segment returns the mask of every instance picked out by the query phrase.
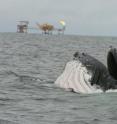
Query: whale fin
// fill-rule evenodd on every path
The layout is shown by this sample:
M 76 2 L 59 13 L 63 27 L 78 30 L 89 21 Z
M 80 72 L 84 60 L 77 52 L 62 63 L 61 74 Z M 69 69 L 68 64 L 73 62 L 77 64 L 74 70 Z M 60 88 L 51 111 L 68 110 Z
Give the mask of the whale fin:
M 111 47 L 108 53 L 107 58 L 107 64 L 109 73 L 116 81 L 117 79 L 117 49 L 112 47 Z

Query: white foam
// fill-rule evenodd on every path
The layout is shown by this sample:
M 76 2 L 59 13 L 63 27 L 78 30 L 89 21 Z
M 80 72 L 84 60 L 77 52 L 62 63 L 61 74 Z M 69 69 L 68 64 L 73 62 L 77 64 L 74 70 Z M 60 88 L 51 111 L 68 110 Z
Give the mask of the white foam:
M 114 92 L 117 92 L 117 89 L 110 89 L 105 92 L 111 93 Z
M 90 80 L 92 76 L 93 75 L 89 74 L 87 68 L 86 70 L 86 66 L 85 68 L 80 61 L 72 60 L 74 61 L 71 61 L 67 63 L 64 71 L 63 72 L 58 78 L 55 83 L 58 86 L 67 90 L 69 90 L 73 89 L 73 91 L 80 93 L 98 93 L 103 91 L 101 89 L 97 89 L 96 86 L 92 86 Z

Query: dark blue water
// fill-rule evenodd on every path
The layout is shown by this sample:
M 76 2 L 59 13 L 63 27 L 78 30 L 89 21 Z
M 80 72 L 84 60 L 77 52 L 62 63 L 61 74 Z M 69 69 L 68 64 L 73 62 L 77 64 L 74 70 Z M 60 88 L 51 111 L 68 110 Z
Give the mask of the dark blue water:
M 72 55 L 77 51 L 86 52 L 98 59 L 106 65 L 106 57 L 109 45 L 112 45 L 117 48 L 117 38 L 113 37 L 98 37 L 66 36 L 47 36 L 36 34 L 25 34 L 5 33 L 1 33 L 0 36 L 0 124 L 117 124 L 117 93 L 105 93 L 85 95 L 65 91 L 56 87 L 55 87 L 54 83 L 56 79 L 62 72 L 64 68 L 66 62 L 72 59 Z

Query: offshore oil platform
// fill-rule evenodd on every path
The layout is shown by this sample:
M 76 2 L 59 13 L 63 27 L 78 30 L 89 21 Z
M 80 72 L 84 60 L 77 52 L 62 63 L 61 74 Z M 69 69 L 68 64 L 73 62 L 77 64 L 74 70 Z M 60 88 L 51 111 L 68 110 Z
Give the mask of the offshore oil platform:
M 17 27 L 17 32 L 20 33 L 28 33 L 28 30 L 41 30 L 42 32 L 42 34 L 46 34 L 51 35 L 54 33 L 52 32 L 57 32 L 57 34 L 64 34 L 65 28 L 66 30 L 66 25 L 65 21 L 62 20 L 58 22 L 61 24 L 61 28 L 57 28 L 53 25 L 48 23 L 44 23 L 42 24 L 36 23 L 36 27 L 30 27 L 29 25 L 29 21 L 19 21 Z

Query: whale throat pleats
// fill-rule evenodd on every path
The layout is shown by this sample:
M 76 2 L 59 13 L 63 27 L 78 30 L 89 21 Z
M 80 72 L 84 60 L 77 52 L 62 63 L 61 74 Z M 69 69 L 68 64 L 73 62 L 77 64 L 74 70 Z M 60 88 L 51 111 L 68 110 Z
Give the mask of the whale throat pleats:
M 73 92 L 82 93 L 87 93 L 102 92 L 102 90 L 101 89 L 97 89 L 96 86 L 92 86 L 90 81 L 92 77 L 92 75 L 88 73 L 88 72 L 85 66 L 84 67 L 80 61 L 76 61 L 74 60 L 72 61 L 71 61 L 67 63 L 64 71 L 63 72 L 58 78 L 55 83 L 58 86 L 65 89 L 75 91 Z

